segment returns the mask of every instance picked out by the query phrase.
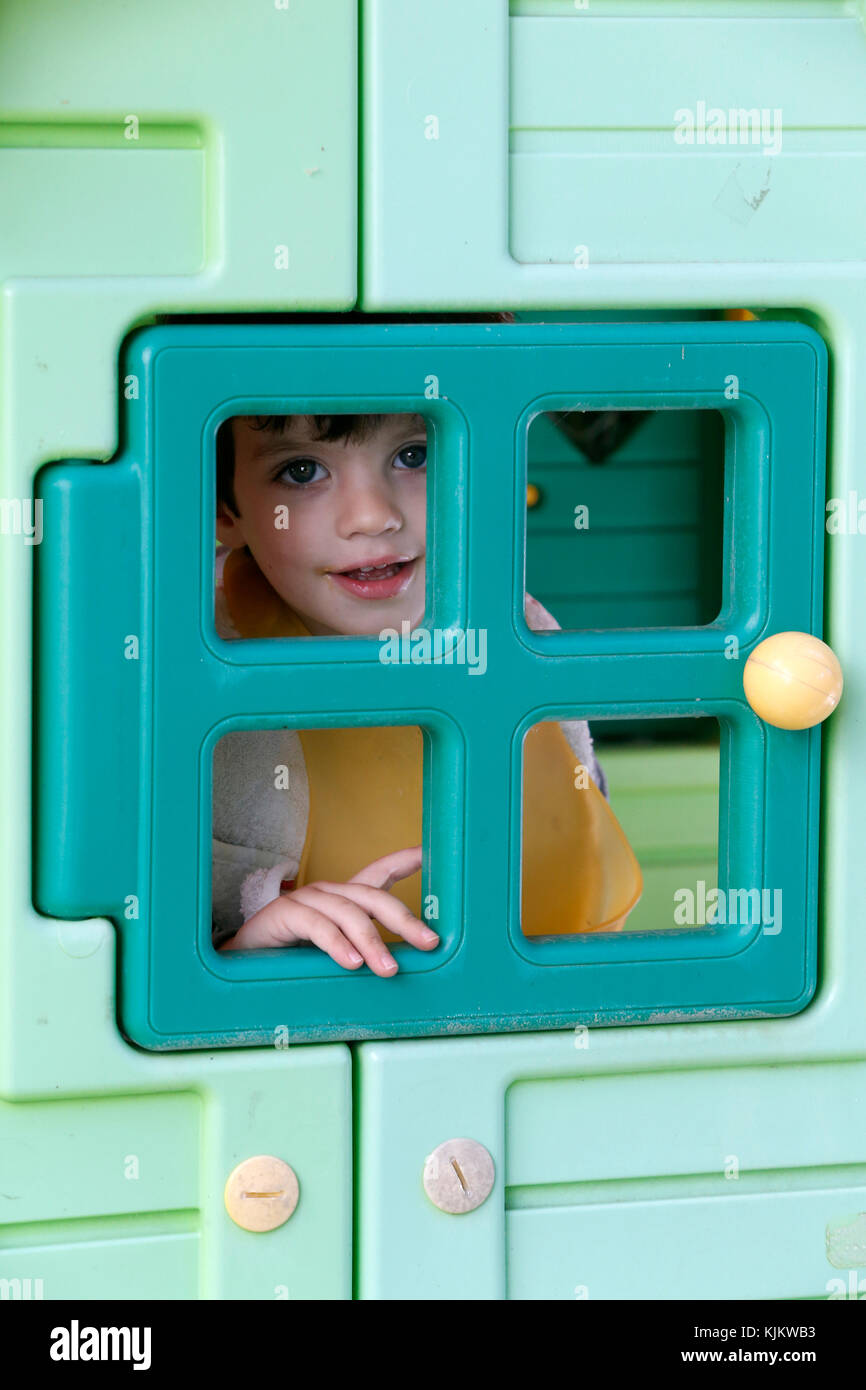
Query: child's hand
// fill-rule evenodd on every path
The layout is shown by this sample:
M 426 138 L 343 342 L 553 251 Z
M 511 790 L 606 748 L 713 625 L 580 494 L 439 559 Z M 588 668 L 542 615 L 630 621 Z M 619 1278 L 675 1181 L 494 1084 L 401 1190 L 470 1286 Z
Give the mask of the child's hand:
M 558 622 L 548 610 L 536 599 L 528 593 L 525 593 L 524 604 L 525 619 L 529 628 L 534 631 L 556 631 L 561 630 Z
M 387 891 L 396 882 L 410 876 L 421 867 L 423 849 L 419 846 L 391 853 L 367 865 L 346 883 L 317 881 L 280 896 L 249 918 L 235 936 L 217 948 L 221 951 L 285 947 L 309 940 L 347 969 L 357 969 L 365 962 L 380 977 L 389 977 L 398 970 L 397 963 L 383 941 L 372 919 L 422 950 L 432 950 L 439 942 L 438 935 L 413 915 L 405 905 Z

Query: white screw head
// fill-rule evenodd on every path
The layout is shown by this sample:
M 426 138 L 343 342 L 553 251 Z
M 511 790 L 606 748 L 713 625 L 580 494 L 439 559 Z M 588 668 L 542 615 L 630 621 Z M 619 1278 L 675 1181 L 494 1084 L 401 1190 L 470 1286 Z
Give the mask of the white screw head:
M 491 1192 L 495 1179 L 495 1167 L 489 1151 L 478 1141 L 468 1138 L 454 1138 L 441 1144 L 426 1158 L 423 1175 L 424 1190 L 435 1206 L 448 1214 L 464 1214 L 481 1206 Z
M 224 1199 L 227 1212 L 234 1222 L 244 1229 L 254 1232 L 270 1231 L 284 1224 L 294 1212 L 299 1198 L 299 1184 L 293 1169 L 281 1159 L 270 1155 L 261 1155 L 242 1161 L 230 1174 L 225 1187 Z

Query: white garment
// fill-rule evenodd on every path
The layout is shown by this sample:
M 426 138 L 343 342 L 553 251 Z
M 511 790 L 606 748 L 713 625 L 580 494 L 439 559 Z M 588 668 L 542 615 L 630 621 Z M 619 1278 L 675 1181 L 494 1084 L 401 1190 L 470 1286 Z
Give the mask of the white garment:
M 309 788 L 301 742 L 296 729 L 279 728 L 260 730 L 235 730 L 223 736 L 214 749 L 213 768 L 212 927 L 215 946 L 234 934 L 250 917 L 279 895 L 281 880 L 297 877 L 309 813 Z M 607 782 L 594 754 L 588 722 L 571 719 L 560 724 L 577 760 L 584 765 L 601 791 L 607 798 Z M 220 551 L 216 563 L 215 622 L 218 634 L 226 640 L 243 640 L 230 619 L 222 585 L 222 569 L 227 551 Z M 526 608 L 527 624 L 534 630 L 555 630 L 559 625 L 541 604 L 527 595 Z

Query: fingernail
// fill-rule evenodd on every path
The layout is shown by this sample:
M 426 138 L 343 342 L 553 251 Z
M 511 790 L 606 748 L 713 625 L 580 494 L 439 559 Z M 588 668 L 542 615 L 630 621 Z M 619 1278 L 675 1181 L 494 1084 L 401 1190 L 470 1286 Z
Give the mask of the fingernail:
M 438 940 L 438 934 L 434 931 L 428 928 L 423 931 L 422 935 L 425 940 L 430 941 Z
M 391 956 L 383 955 L 379 958 L 381 967 L 389 971 L 397 970 L 397 964 Z
M 356 950 L 349 950 L 348 955 L 349 961 L 353 964 L 357 965 L 363 963 L 363 958 Z

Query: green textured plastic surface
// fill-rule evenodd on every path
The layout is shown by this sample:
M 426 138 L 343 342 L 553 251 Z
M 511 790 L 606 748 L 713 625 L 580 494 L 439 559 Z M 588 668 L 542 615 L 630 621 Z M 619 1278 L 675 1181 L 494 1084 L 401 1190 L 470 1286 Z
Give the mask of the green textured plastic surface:
M 862 80 L 866 51 L 862 6 L 839 0 L 708 0 L 690 5 L 673 0 L 593 0 L 584 8 L 568 0 L 504 4 L 502 0 L 439 0 L 367 0 L 363 7 L 363 292 L 366 309 L 529 307 L 665 308 L 814 303 L 822 266 L 860 263 L 866 203 L 866 86 Z M 678 111 L 688 110 L 699 125 L 698 102 L 712 108 L 766 112 L 766 140 L 730 140 L 677 142 Z M 407 188 L 423 192 L 423 210 L 406 236 Z
M 866 553 L 855 510 L 863 498 L 866 421 L 861 385 L 866 364 L 866 265 L 861 244 L 863 132 L 866 127 L 866 32 L 863 5 L 827 0 L 633 4 L 599 0 L 580 10 L 567 0 L 478 1 L 468 16 L 457 0 L 431 8 L 418 0 L 372 0 L 364 6 L 364 214 L 363 301 L 366 309 L 510 306 L 580 316 L 755 307 L 766 317 L 801 317 L 818 326 L 831 351 L 833 368 L 827 495 L 854 507 L 854 523 L 827 537 L 825 635 L 845 670 L 846 696 L 823 732 L 819 991 L 808 1010 L 785 1020 L 593 1031 L 588 1054 L 558 1036 L 436 1044 L 362 1044 L 361 1187 L 361 1296 L 376 1297 L 407 1293 L 407 1270 L 421 1298 L 502 1297 L 507 1288 L 550 1291 L 546 1251 L 509 1270 L 501 1204 L 489 1225 L 487 1207 L 455 1222 L 425 1205 L 418 1159 L 447 1137 L 464 1133 L 495 1144 L 502 1133 L 502 1076 L 610 1075 L 609 1115 L 589 1134 L 576 1098 L 573 1153 L 598 1147 L 632 1077 L 647 1085 L 653 1071 L 691 1076 L 669 1117 L 694 1173 L 707 1167 L 692 1121 L 710 1070 L 762 1068 L 756 1108 L 774 1105 L 783 1087 L 792 1118 L 776 1175 L 782 1193 L 755 1188 L 747 1237 L 722 1251 L 694 1243 L 695 1227 L 675 1219 L 658 1232 L 651 1259 L 631 1268 L 627 1248 L 606 1288 L 619 1298 L 628 1288 L 643 1297 L 757 1291 L 758 1296 L 828 1297 L 828 1279 L 846 1275 L 826 1262 L 824 1227 L 816 1211 L 793 1205 L 782 1245 L 774 1215 L 823 1143 L 827 1156 L 811 1175 L 826 1186 L 863 1161 L 859 1129 L 866 1037 L 861 985 L 866 967 L 861 863 L 866 804 L 866 732 L 856 693 L 866 681 L 861 615 Z M 783 151 L 772 158 L 741 147 L 673 148 L 674 112 L 702 98 L 723 108 L 783 108 Z M 408 244 L 396 219 L 408 178 L 424 180 L 426 215 Z M 552 1263 L 560 1294 L 569 1298 L 582 1280 L 578 1246 L 570 1269 Z M 400 1182 L 381 1165 L 396 1143 L 409 1150 Z M 827 1190 L 827 1215 L 863 1210 L 862 1195 L 849 1203 Z M 634 1129 L 625 1138 L 639 1174 L 646 1139 Z M 729 1114 L 717 1147 L 730 1154 L 737 1115 Z M 622 1204 L 607 1223 L 611 1236 L 636 1190 L 619 1189 Z M 414 52 L 424 52 L 424 69 L 400 81 Z M 427 116 L 439 112 L 439 141 L 426 139 Z M 455 64 L 452 34 L 460 10 L 461 63 Z M 424 1270 L 411 1255 L 425 1249 Z
M 828 1259 L 827 1229 L 854 1221 L 866 1198 L 864 1107 L 851 1105 L 866 1084 L 864 1063 L 817 1065 L 803 1059 L 815 1045 L 817 1016 L 811 1011 L 783 1023 L 647 1029 L 623 1068 L 620 1030 L 578 1030 L 572 1035 L 453 1040 L 448 1046 L 426 1041 L 359 1044 L 358 1217 L 360 1231 L 358 1292 L 361 1299 L 462 1300 L 747 1299 L 828 1297 L 833 1279 L 849 1282 L 843 1243 Z M 426 1156 L 445 1141 L 463 1135 L 484 1144 L 495 1163 L 495 1185 L 482 1207 L 456 1218 L 439 1211 L 427 1198 L 421 1180 Z M 773 1064 L 784 1028 L 790 1066 Z M 863 1266 L 852 1238 L 849 1244 L 852 1267 Z
M 772 631 L 820 630 L 826 351 L 817 335 L 797 325 L 354 325 L 190 326 L 145 330 L 130 344 L 121 375 L 139 381 L 138 399 L 125 403 L 127 449 L 111 466 L 56 465 L 39 478 L 46 509 L 65 516 L 40 553 L 37 902 L 55 916 L 105 912 L 120 928 L 121 1025 L 132 1040 L 151 1049 L 262 1042 L 284 1023 L 293 1041 L 494 1031 L 587 1022 L 792 1013 L 808 1003 L 815 985 L 819 729 L 793 733 L 764 726 L 744 702 L 741 667 L 752 645 Z M 214 436 L 221 421 L 236 413 L 423 410 L 432 426 L 431 570 L 426 627 L 486 632 L 488 668 L 474 680 L 463 663 L 381 665 L 376 637 L 221 643 L 212 626 Z M 441 948 L 425 955 L 397 944 L 401 973 L 385 983 L 365 968 L 351 974 L 315 950 L 216 954 L 210 943 L 209 884 L 212 747 L 229 728 L 418 723 L 425 729 L 425 889 L 439 898 Z M 522 734 L 542 718 L 713 715 L 721 722 L 719 887 L 781 896 L 785 921 L 740 920 L 667 932 L 527 940 L 518 929 Z M 722 611 L 704 627 L 532 634 L 522 618 L 527 424 L 542 409 L 569 408 L 721 409 L 727 423 Z M 104 620 L 93 620 L 106 574 L 118 576 Z M 125 662 L 121 646 L 128 633 L 140 633 L 140 660 Z M 725 656 L 734 635 L 741 659 Z M 65 833 L 68 853 L 51 851 Z
M 350 1297 L 352 1204 L 351 1065 L 347 1050 L 336 1046 L 291 1053 L 278 1038 L 271 1050 L 215 1059 L 198 1054 L 169 1060 L 154 1074 L 151 1059 L 129 1048 L 110 1024 L 99 1079 L 94 1073 L 89 1095 L 59 1094 L 87 1062 L 86 1035 L 62 1036 L 69 1059 L 65 1071 L 53 1051 L 64 1028 L 62 1004 L 52 1004 L 50 980 L 41 998 L 23 1002 L 15 1032 L 22 1037 L 32 1019 L 42 1043 L 43 1057 L 29 1059 L 31 1077 L 48 1072 L 48 1096 L 0 1103 L 3 1187 L 0 1210 L 0 1278 L 40 1280 L 44 1299 L 341 1298 Z M 300 1201 L 290 1221 L 264 1238 L 236 1226 L 224 1210 L 223 1193 L 227 1177 L 241 1160 L 261 1153 L 275 1154 L 290 1163 L 299 1179 Z M 80 976 L 100 964 L 103 990 L 110 1000 L 108 932 L 52 933 L 48 944 Z M 75 1017 L 87 998 L 83 980 L 72 975 L 67 1013 Z

